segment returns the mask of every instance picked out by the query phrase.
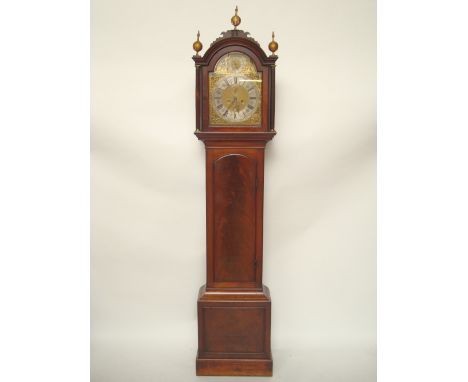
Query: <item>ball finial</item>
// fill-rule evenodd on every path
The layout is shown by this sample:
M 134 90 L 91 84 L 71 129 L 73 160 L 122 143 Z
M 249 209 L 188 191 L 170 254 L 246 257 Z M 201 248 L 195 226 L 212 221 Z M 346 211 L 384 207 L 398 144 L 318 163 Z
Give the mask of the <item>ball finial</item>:
M 241 23 L 241 19 L 238 15 L 238 8 L 236 5 L 235 11 L 235 15 L 231 18 L 231 22 L 234 27 L 234 30 L 236 30 L 238 25 Z
M 268 47 L 271 52 L 272 52 L 272 56 L 276 56 L 275 52 L 276 52 L 278 48 L 278 44 L 275 40 L 275 35 L 273 31 L 272 34 L 272 40 L 269 44 Z
M 200 57 L 199 52 L 202 50 L 203 46 L 199 39 L 200 35 L 200 34 L 199 30 L 197 34 L 197 39 L 193 44 L 193 48 L 196 52 L 196 57 Z

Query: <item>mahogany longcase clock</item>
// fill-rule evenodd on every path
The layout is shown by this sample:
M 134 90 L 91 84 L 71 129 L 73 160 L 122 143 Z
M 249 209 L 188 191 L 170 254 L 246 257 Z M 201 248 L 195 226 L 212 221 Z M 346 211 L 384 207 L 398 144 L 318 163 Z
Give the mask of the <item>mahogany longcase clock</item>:
M 271 301 L 268 288 L 262 284 L 263 240 L 264 154 L 266 143 L 276 135 L 274 128 L 275 67 L 277 45 L 273 38 L 268 47 L 273 53 L 268 57 L 258 43 L 246 32 L 236 29 L 241 20 L 237 13 L 230 19 L 235 28 L 226 32 L 212 43 L 203 56 L 198 55 L 203 47 L 198 37 L 192 48 L 197 52 L 193 58 L 196 68 L 196 137 L 204 142 L 206 150 L 206 241 L 207 253 L 206 284 L 200 288 L 198 300 L 198 352 L 196 360 L 197 375 L 225 375 L 272 376 L 272 361 L 270 341 L 271 313 Z

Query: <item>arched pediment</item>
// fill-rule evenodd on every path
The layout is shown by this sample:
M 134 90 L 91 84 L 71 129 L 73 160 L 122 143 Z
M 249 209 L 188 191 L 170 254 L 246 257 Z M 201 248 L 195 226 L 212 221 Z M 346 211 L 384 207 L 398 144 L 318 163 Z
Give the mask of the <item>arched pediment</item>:
M 222 32 L 220 37 L 213 41 L 208 49 L 203 56 L 194 56 L 193 58 L 197 65 L 208 65 L 216 54 L 221 50 L 227 47 L 237 46 L 245 48 L 252 52 L 258 59 L 262 65 L 273 65 L 277 59 L 277 56 L 267 56 L 265 52 L 254 38 L 250 36 L 250 33 L 242 30 L 229 30 L 225 32 Z

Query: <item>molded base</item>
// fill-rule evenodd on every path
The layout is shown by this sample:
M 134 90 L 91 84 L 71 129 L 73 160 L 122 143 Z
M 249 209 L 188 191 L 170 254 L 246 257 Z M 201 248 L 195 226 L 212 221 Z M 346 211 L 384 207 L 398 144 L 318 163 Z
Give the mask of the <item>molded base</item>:
M 272 371 L 273 363 L 272 359 L 200 359 L 197 355 L 196 366 L 196 375 L 199 376 L 272 376 Z
M 198 350 L 196 364 L 197 375 L 216 376 L 272 376 L 272 363 L 270 340 L 271 314 L 271 301 L 268 288 L 264 286 L 259 290 L 236 290 L 230 289 L 206 290 L 204 285 L 200 290 L 198 301 Z

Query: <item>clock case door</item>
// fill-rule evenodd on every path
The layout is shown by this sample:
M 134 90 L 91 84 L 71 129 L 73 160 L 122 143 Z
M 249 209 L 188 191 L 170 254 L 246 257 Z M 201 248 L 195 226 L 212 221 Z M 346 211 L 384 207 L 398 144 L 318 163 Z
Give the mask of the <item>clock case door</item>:
M 263 200 L 263 184 L 264 150 L 260 147 L 224 147 L 209 145 L 206 149 L 207 197 L 207 289 L 216 288 L 247 288 L 260 290 L 262 286 L 262 274 Z

